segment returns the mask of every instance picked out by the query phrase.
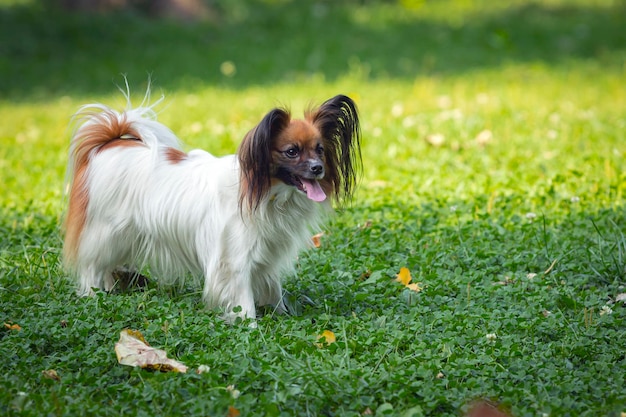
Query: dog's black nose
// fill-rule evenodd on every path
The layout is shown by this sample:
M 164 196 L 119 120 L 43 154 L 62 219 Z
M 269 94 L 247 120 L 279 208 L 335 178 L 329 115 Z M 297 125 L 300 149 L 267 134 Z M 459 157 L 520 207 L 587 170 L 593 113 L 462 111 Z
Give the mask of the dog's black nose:
M 311 172 L 316 175 L 319 175 L 323 173 L 323 165 L 319 164 L 315 164 L 310 167 Z

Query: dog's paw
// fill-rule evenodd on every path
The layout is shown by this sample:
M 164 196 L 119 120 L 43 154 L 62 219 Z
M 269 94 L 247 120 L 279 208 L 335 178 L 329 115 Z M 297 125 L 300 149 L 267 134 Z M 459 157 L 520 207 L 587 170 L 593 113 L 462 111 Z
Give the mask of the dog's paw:
M 129 269 L 125 268 L 119 268 L 112 272 L 112 275 L 116 283 L 117 288 L 122 291 L 128 291 L 134 289 L 138 289 L 143 290 L 147 288 L 151 280 L 147 277 L 134 270 Z

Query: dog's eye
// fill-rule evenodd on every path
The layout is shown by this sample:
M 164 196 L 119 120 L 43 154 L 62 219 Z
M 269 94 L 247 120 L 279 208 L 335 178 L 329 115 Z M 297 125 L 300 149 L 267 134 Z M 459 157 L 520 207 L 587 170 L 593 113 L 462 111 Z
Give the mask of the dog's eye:
M 299 149 L 296 147 L 291 147 L 284 152 L 286 156 L 290 158 L 294 158 L 298 157 L 299 153 Z
M 321 156 L 322 155 L 324 154 L 324 149 L 322 145 L 318 145 L 316 148 L 316 153 Z

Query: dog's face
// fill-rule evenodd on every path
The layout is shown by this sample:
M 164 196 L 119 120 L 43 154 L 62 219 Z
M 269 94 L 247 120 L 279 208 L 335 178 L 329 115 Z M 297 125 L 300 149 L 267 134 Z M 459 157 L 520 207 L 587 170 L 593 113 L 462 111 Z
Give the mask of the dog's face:
M 302 120 L 292 120 L 286 128 L 282 130 L 275 140 L 271 153 L 272 165 L 272 177 L 296 188 L 300 191 L 306 193 L 309 198 L 315 201 L 323 201 L 326 197 L 326 192 L 318 182 L 324 178 L 325 173 L 324 142 L 320 131 L 308 121 Z
M 246 206 L 253 210 L 257 208 L 272 186 L 280 182 L 294 187 L 305 194 L 310 199 L 317 202 L 323 201 L 328 197 L 336 199 L 350 198 L 361 163 L 360 152 L 360 133 L 358 113 L 354 102 L 346 96 L 339 95 L 323 103 L 319 108 L 306 112 L 304 119 L 292 120 L 289 112 L 283 109 L 275 109 L 270 111 L 255 128 L 246 135 L 238 151 L 238 156 L 241 168 L 240 207 Z

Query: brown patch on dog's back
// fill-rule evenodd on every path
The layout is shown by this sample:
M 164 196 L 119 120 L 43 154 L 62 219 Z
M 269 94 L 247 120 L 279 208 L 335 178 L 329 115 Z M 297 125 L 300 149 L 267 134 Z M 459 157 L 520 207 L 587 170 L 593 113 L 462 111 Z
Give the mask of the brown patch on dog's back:
M 181 162 L 187 158 L 187 154 L 179 149 L 169 147 L 165 149 L 164 153 L 165 159 L 169 162 L 173 164 L 176 164 Z

